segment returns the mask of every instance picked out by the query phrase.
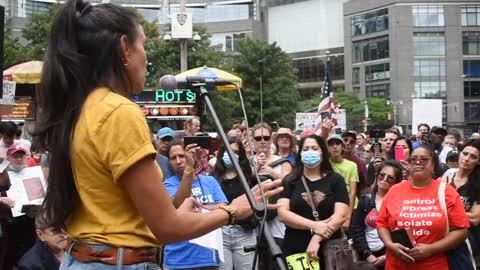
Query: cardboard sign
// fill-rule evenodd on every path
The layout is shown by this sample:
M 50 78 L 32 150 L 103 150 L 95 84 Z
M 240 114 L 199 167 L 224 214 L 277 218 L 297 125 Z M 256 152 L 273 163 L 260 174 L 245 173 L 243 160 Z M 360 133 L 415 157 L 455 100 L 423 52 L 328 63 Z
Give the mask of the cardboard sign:
M 299 254 L 294 254 L 286 257 L 287 265 L 288 269 L 291 270 L 321 270 L 319 264 L 319 262 L 314 260 L 309 263 L 308 261 L 307 263 L 307 257 L 306 253 L 297 253 Z
M 47 184 L 44 177 L 43 172 L 40 166 L 24 168 L 19 172 L 8 171 L 8 174 L 11 182 L 11 186 L 9 190 L 7 190 L 7 196 L 15 200 L 15 206 L 11 209 L 13 217 L 24 215 L 22 211 L 22 206 L 27 205 L 41 205 L 46 194 Z
M 16 82 L 12 81 L 3 80 L 3 95 L 1 99 L 0 100 L 0 104 L 5 105 L 11 105 L 15 104 L 15 99 L 14 101 L 16 89 Z

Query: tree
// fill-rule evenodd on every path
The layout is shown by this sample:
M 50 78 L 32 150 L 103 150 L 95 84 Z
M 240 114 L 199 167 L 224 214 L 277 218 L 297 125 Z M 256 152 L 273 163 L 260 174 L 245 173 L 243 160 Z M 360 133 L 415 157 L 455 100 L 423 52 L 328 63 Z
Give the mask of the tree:
M 4 59 L 3 68 L 6 69 L 12 66 L 29 60 L 27 54 L 27 49 L 19 43 L 18 39 L 12 36 L 10 28 L 6 28 L 4 32 Z
M 263 60 L 263 109 L 264 115 L 263 120 L 266 122 L 276 121 L 282 126 L 293 127 L 298 96 L 298 92 L 296 88 L 296 76 L 295 71 L 287 54 L 275 43 L 269 44 L 261 41 L 247 40 L 239 44 L 238 55 L 234 57 L 233 64 L 233 70 L 243 81 L 243 87 L 242 91 L 248 116 L 249 123 L 255 123 L 260 121 L 260 93 L 259 80 L 257 72 L 257 61 Z M 238 119 L 242 118 L 241 110 L 237 109 L 231 117 Z
M 346 110 L 347 125 L 347 129 L 351 129 L 360 130 L 362 129 L 362 120 L 364 117 L 364 106 L 362 101 L 356 96 L 352 92 L 344 91 L 339 92 L 334 92 L 335 104 Z
M 180 40 L 172 40 L 168 42 L 164 41 L 160 36 L 157 28 L 157 31 L 146 31 L 147 43 L 145 47 L 150 66 L 148 68 L 149 74 L 147 78 L 147 85 L 154 87 L 158 86 L 158 79 L 165 74 L 178 74 L 180 71 Z M 204 66 L 218 67 L 223 60 L 224 56 L 221 51 L 211 46 L 208 34 L 206 32 L 206 28 L 199 25 L 194 25 L 193 30 L 198 32 L 198 34 L 202 37 L 200 41 L 197 42 L 189 41 L 188 46 L 187 62 L 189 69 Z M 151 29 L 151 23 L 147 22 L 143 23 L 145 29 Z
M 389 114 L 393 116 L 393 105 L 387 105 L 386 99 L 382 98 L 368 98 L 367 101 L 369 109 L 369 119 L 368 123 L 369 127 L 382 128 L 387 128 L 393 126 L 393 120 L 388 120 L 388 116 Z
M 43 13 L 34 13 L 23 30 L 22 32 L 23 36 L 29 43 L 26 47 L 28 48 L 28 54 L 27 56 L 29 60 L 42 60 L 46 50 L 48 43 L 49 32 L 50 33 L 54 18 L 59 9 L 60 9 L 61 5 L 57 4 L 52 4 L 49 8 L 47 12 Z

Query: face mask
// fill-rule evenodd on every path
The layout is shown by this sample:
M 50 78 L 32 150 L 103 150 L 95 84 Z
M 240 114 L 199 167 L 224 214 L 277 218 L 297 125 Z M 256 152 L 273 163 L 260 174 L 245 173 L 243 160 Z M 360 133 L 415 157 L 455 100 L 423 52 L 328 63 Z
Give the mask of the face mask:
M 26 167 L 24 166 L 18 168 L 11 164 L 9 166 L 10 171 L 16 172 L 17 173 L 19 172 L 24 168 Z
M 231 168 L 233 167 L 233 163 L 229 156 L 227 152 L 225 152 L 222 159 L 226 168 Z M 238 160 L 238 156 L 239 155 L 235 154 L 236 159 Z
M 314 168 L 318 166 L 321 162 L 321 156 L 320 152 L 316 151 L 307 151 L 302 153 L 301 154 L 301 160 L 304 165 L 309 168 Z

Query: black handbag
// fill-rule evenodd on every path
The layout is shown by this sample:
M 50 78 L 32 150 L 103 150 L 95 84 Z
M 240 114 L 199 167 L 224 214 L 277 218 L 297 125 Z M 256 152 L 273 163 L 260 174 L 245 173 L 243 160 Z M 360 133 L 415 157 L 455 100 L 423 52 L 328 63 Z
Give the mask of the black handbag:
M 340 230 L 342 235 L 341 239 L 336 239 L 328 240 L 322 243 L 323 247 L 322 249 L 322 254 L 319 254 L 319 257 L 323 258 L 325 269 L 321 270 L 351 270 L 353 265 L 353 250 L 348 241 L 343 229 Z M 312 214 L 315 220 L 315 221 L 319 221 L 319 213 L 315 208 L 313 202 L 313 197 L 308 186 L 304 176 L 301 178 L 309 199 L 310 205 L 312 209 Z

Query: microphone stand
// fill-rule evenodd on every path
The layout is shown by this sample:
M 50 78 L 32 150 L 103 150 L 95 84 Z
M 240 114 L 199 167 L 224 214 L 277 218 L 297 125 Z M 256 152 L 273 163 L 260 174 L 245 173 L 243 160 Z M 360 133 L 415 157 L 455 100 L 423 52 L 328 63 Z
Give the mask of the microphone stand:
M 237 159 L 232 157 L 236 156 L 231 148 L 226 135 L 223 130 L 220 120 L 219 120 L 215 110 L 208 94 L 206 83 L 196 83 L 192 85 L 192 90 L 199 94 L 199 98 L 196 102 L 201 102 L 202 98 L 205 102 L 206 106 L 212 117 L 218 134 L 222 140 L 236 170 L 244 189 L 248 200 L 257 217 L 264 217 L 266 205 L 262 204 L 257 204 L 249 185 Z M 271 233 L 270 229 L 264 226 L 263 232 L 259 232 L 264 234 L 265 239 L 273 257 L 275 258 L 279 270 L 287 270 L 286 264 L 283 258 L 282 251 L 276 243 Z

